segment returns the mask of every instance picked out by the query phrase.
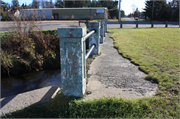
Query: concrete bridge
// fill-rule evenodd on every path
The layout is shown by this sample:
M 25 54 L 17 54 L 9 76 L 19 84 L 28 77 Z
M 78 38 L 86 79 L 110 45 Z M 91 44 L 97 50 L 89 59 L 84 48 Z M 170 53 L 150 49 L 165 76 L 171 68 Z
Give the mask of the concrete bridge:
M 153 96 L 155 93 L 157 88 L 157 84 L 153 82 L 145 80 L 146 74 L 138 70 L 138 66 L 136 66 L 126 59 L 121 56 L 113 46 L 113 40 L 110 38 L 111 34 L 105 33 L 107 28 L 104 21 L 100 22 L 93 22 L 89 23 L 89 34 L 86 33 L 86 27 L 81 27 L 77 26 L 72 27 L 60 28 L 58 30 L 58 36 L 60 39 L 61 65 L 62 85 L 63 85 L 62 89 L 55 87 L 47 87 L 24 93 L 0 99 L 2 108 L 0 110 L 2 117 L 4 113 L 12 112 L 17 109 L 21 109 L 34 104 L 43 102 L 50 98 L 53 98 L 57 94 L 62 91 L 66 95 L 80 96 L 84 96 L 84 99 L 92 99 L 99 98 L 103 96 L 120 96 L 126 98 L 140 98 L 146 96 Z M 86 86 L 86 73 L 85 69 L 86 63 L 86 57 L 94 54 L 100 54 L 100 56 L 97 56 L 93 62 L 90 66 L 90 70 L 87 72 L 91 75 Z M 88 36 L 89 38 L 89 53 L 86 53 L 85 48 L 85 41 Z

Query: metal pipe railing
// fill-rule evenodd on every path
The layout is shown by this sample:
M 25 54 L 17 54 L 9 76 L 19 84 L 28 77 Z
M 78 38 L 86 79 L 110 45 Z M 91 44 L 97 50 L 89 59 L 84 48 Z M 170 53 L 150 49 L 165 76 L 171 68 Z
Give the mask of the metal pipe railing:
M 91 53 L 95 46 L 96 48 L 96 46 L 97 45 L 93 44 L 90 49 L 87 53 L 85 57 L 85 60 L 87 60 L 87 59 Z
M 85 40 L 89 37 L 94 33 L 95 33 L 95 30 L 92 31 L 85 35 L 87 36 L 84 37 L 84 41 Z

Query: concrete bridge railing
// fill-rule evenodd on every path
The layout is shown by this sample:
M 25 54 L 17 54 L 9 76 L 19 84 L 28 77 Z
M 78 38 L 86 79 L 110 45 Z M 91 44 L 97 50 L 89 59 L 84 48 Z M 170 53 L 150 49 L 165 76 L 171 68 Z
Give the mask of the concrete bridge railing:
M 99 44 L 104 42 L 105 30 L 106 32 L 107 27 L 106 22 L 102 20 L 103 21 L 97 22 L 90 22 L 88 23 L 89 31 L 90 31 L 87 35 L 87 28 L 85 27 L 78 26 L 59 28 L 57 30 L 60 43 L 60 49 L 61 69 L 62 88 L 63 94 L 68 95 L 80 97 L 85 94 L 86 86 L 86 59 L 91 55 L 99 54 L 100 52 Z M 86 40 L 89 36 L 89 50 L 86 55 Z

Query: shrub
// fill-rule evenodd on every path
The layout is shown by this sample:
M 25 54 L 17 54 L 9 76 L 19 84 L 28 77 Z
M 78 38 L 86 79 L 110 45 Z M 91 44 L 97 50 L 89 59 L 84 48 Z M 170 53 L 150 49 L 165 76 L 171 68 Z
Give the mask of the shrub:
M 59 41 L 57 35 L 57 30 L 47 30 L 43 32 L 38 26 L 37 28 L 37 24 L 41 23 L 38 21 L 37 23 L 38 18 L 35 13 L 29 18 L 28 19 L 25 15 L 23 18 L 13 18 L 14 20 L 12 27 L 14 28 L 14 31 L 10 31 L 2 33 L 0 34 L 2 35 L 1 50 L 2 51 L 1 56 L 2 76 L 6 76 L 15 75 L 26 72 L 33 71 L 38 71 L 43 69 L 54 68 L 60 68 L 60 60 L 59 55 L 60 57 L 59 45 Z

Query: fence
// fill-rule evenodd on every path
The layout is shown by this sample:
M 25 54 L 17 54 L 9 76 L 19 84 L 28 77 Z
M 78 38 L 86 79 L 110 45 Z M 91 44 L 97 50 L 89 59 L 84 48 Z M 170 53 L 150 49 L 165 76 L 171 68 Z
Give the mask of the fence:
M 66 95 L 70 95 L 80 97 L 85 94 L 86 86 L 86 60 L 90 55 L 99 54 L 100 52 L 99 44 L 104 42 L 104 39 L 105 33 L 107 29 L 107 25 L 105 20 L 103 20 L 99 22 L 90 22 L 88 23 L 88 27 L 90 32 L 87 35 L 87 29 L 86 27 L 76 26 L 70 27 L 58 28 L 57 33 L 58 31 L 58 35 L 60 42 L 60 49 L 61 69 L 62 89 L 64 94 Z M 87 38 L 89 38 L 89 50 L 86 54 L 86 43 L 85 43 Z
M 108 24 L 120 24 L 120 28 L 123 28 L 123 24 L 135 24 L 136 28 L 138 28 L 138 25 L 141 24 L 150 24 L 153 29 L 154 25 L 155 24 L 164 24 L 166 28 L 167 27 L 168 27 L 169 24 L 174 25 L 179 25 L 179 22 L 167 22 L 169 21 L 163 22 L 158 22 L 150 21 L 152 22 L 140 21 L 121 21 L 119 22 L 108 22 Z

